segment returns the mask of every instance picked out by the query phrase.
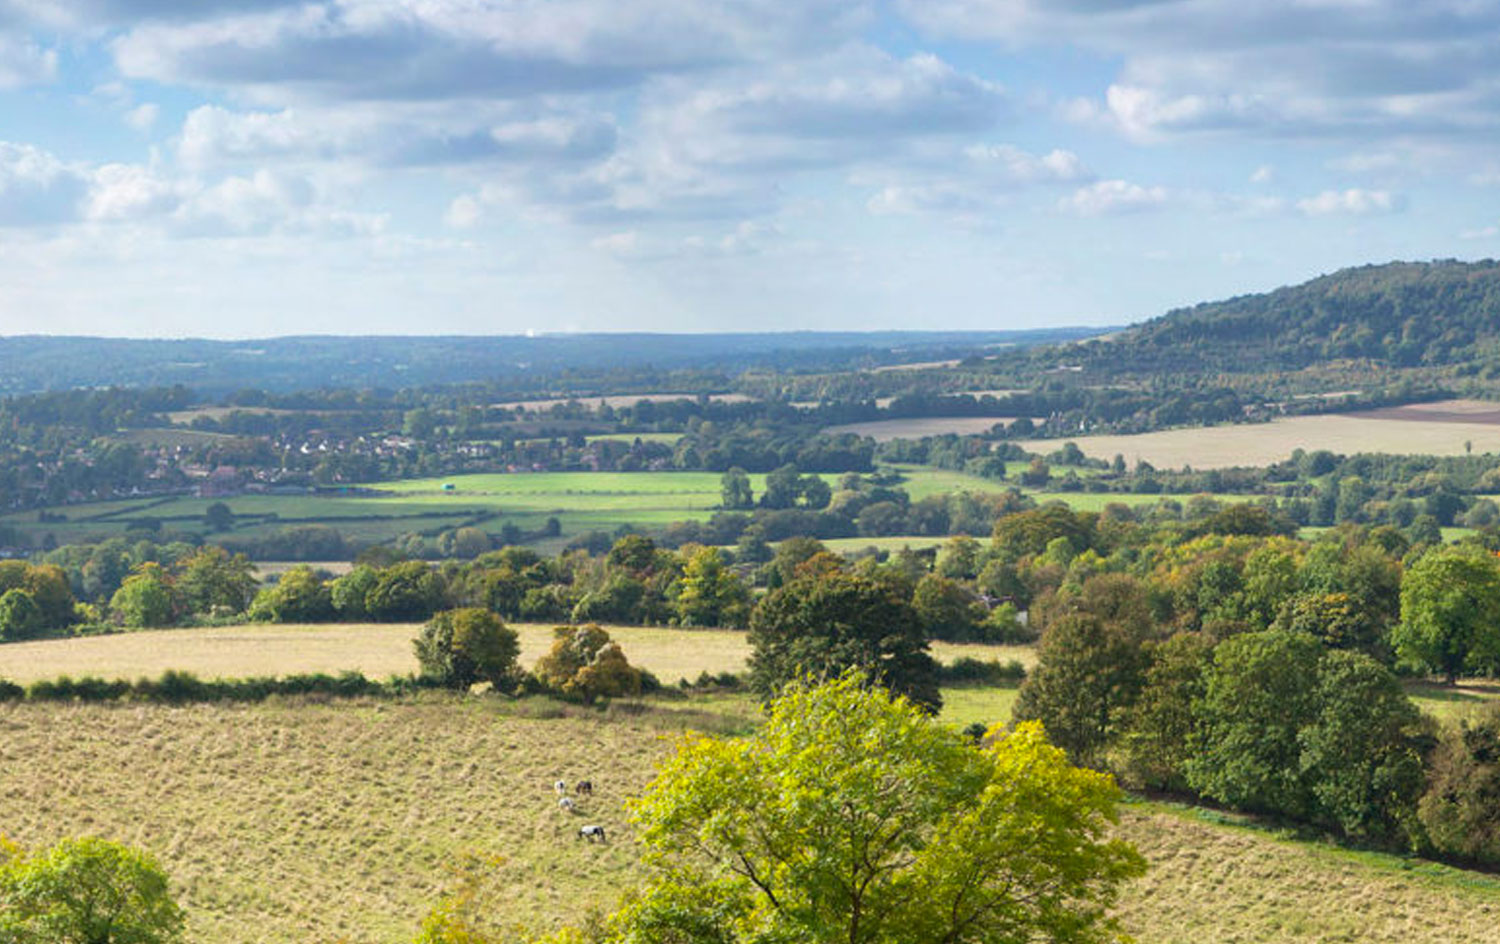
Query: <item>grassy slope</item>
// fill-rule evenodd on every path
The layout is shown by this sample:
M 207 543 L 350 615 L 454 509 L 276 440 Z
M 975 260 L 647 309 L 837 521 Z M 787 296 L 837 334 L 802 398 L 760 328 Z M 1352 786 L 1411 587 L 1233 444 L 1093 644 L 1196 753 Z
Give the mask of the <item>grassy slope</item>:
M 605 906 L 639 874 L 623 819 L 623 799 L 641 789 L 680 724 L 710 720 L 681 710 L 607 716 L 575 709 L 547 720 L 504 713 L 495 702 L 442 699 L 407 703 L 275 703 L 252 707 L 0 706 L 0 768 L 6 771 L 0 818 L 10 835 L 31 847 L 86 832 L 146 846 L 162 857 L 188 909 L 194 942 L 405 941 L 466 858 L 498 862 L 480 897 L 508 922 L 576 920 L 592 905 Z M 1121 915 L 1142 944 L 1357 941 L 1408 944 L 1493 941 L 1500 885 L 1490 877 L 1428 867 L 1403 872 L 1397 860 L 1294 843 L 1157 806 L 1131 805 L 1121 827 L 1154 865 L 1122 902 Z M 599 794 L 575 817 L 558 810 L 549 785 L 557 778 L 592 778 Z M 572 835 L 584 820 L 610 826 L 616 840 L 607 847 L 580 843 Z

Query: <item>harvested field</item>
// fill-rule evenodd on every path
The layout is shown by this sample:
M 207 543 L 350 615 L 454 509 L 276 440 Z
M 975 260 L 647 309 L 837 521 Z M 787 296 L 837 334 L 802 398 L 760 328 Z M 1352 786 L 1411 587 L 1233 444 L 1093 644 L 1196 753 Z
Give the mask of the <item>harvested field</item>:
M 1450 942 L 1495 942 L 1500 911 L 1500 881 L 1496 877 L 1381 855 L 1363 854 L 1277 838 L 1264 832 L 1216 824 L 1193 812 L 1142 803 L 1126 810 L 1122 828 L 1151 864 L 1151 870 L 1124 899 L 1120 910 L 1125 926 L 1143 944 L 1265 944 L 1269 942 L 1345 942 L 1407 944 Z
M 334 624 L 300 625 L 247 624 L 238 626 L 143 631 L 111 635 L 0 644 L 0 677 L 23 683 L 65 675 L 131 679 L 158 675 L 169 669 L 188 671 L 205 678 L 234 678 L 354 670 L 373 678 L 408 674 L 417 670 L 411 643 L 420 631 L 420 624 Z M 647 668 L 668 684 L 703 673 L 743 672 L 750 652 L 745 632 L 733 630 L 694 630 L 656 627 L 608 626 L 608 631 L 622 646 L 630 662 Z M 934 643 L 933 654 L 944 663 L 966 656 L 1035 663 L 1030 647 Z M 520 635 L 522 664 L 529 666 L 551 648 L 552 624 L 511 624 Z
M 1372 418 L 1402 420 L 1414 422 L 1443 422 L 1500 424 L 1500 403 L 1490 401 L 1455 399 L 1405 405 L 1358 412 L 1350 415 Z
M 12 838 L 32 847 L 72 835 L 99 835 L 146 847 L 160 857 L 188 914 L 193 944 L 410 941 L 425 910 L 467 870 L 485 874 L 477 901 L 507 925 L 578 920 L 591 906 L 606 907 L 641 875 L 623 815 L 623 799 L 640 791 L 681 724 L 714 724 L 714 716 L 648 708 L 640 714 L 594 712 L 547 703 L 444 697 L 410 702 L 269 703 L 255 706 L 0 705 L 1 820 Z M 1289 841 L 1153 804 L 1132 804 L 1124 810 L 1122 830 L 1145 854 L 1153 868 L 1127 891 L 1119 913 L 1141 944 L 1368 942 L 1372 944 L 1427 944 L 1494 941 L 1500 891 L 1496 878 L 1399 859 Z M 598 793 L 576 817 L 558 810 L 549 784 L 558 779 L 593 779 Z M 579 843 L 572 834 L 584 820 L 605 824 L 613 841 L 606 846 Z
M 1108 459 L 1120 453 L 1130 465 L 1143 459 L 1159 468 L 1176 469 L 1188 464 L 1196 469 L 1267 465 L 1287 459 L 1295 449 L 1326 449 L 1340 454 L 1371 453 L 1442 455 L 1463 455 L 1468 442 L 1475 453 L 1500 452 L 1500 424 L 1470 421 L 1413 421 L 1409 418 L 1396 419 L 1360 414 L 1332 414 L 1286 418 L 1267 423 L 1179 429 L 1133 435 L 1081 436 L 1072 440 L 1089 457 Z M 1061 445 L 1058 440 L 1030 440 L 1017 443 L 1029 451 L 1047 453 Z

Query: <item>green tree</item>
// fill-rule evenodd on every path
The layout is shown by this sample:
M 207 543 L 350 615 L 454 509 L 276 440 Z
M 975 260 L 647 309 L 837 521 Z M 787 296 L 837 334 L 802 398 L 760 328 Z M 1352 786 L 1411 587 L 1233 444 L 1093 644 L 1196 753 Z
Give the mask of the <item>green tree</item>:
M 794 506 L 800 494 L 800 475 L 796 465 L 788 464 L 773 471 L 767 475 L 764 489 L 760 501 L 762 507 L 773 509 L 786 509 Z
M 1024 683 L 1014 711 L 1018 719 L 1042 721 L 1052 739 L 1078 763 L 1100 764 L 1104 749 L 1119 732 L 1141 688 L 1150 659 L 1144 646 L 1153 631 L 1144 589 L 1136 580 L 1124 575 L 1105 575 L 1089 580 L 1079 592 L 1062 594 L 1046 613 L 1037 666 Z
M 824 509 L 830 504 L 832 497 L 832 489 L 821 477 L 815 474 L 809 474 L 801 477 L 799 481 L 799 489 L 804 506 L 815 511 Z
M 170 581 L 158 565 L 144 564 L 125 580 L 110 600 L 109 607 L 119 618 L 122 624 L 131 628 L 157 627 L 171 624 L 175 618 L 177 604 L 175 593 Z
M 837 572 L 795 578 L 763 598 L 751 617 L 749 640 L 751 645 L 750 674 L 752 688 L 768 702 L 786 685 L 806 674 L 833 678 L 851 669 L 862 669 L 877 683 L 934 711 L 942 707 L 935 667 L 920 618 L 898 586 L 875 578 Z
M 253 565 L 244 554 L 231 555 L 221 547 L 208 544 L 179 563 L 180 573 L 176 582 L 177 593 L 182 603 L 193 612 L 207 613 L 219 610 L 237 613 L 245 609 L 257 590 L 258 583 L 253 573 Z
M 373 584 L 365 595 L 364 604 L 369 619 L 385 622 L 425 620 L 441 607 L 443 598 L 443 579 L 422 561 L 407 561 L 390 566 L 379 572 Z
M 215 532 L 223 532 L 228 531 L 234 526 L 235 516 L 228 504 L 221 502 L 214 502 L 206 508 L 204 516 L 205 524 Z
M 725 509 L 740 510 L 751 508 L 754 504 L 754 498 L 749 476 L 743 468 L 732 467 L 721 475 L 721 504 Z
M 983 547 L 977 540 L 967 535 L 958 535 L 948 539 L 943 545 L 936 562 L 935 572 L 942 577 L 959 580 L 973 580 L 978 576 L 983 566 Z
M 0 864 L 0 940 L 40 944 L 166 944 L 181 940 L 185 916 L 171 896 L 166 875 L 151 855 L 98 838 L 66 839 L 36 857 L 16 856 Z
M 1383 627 L 1378 617 L 1365 611 L 1352 596 L 1340 592 L 1324 594 L 1317 593 L 1299 594 L 1286 599 L 1272 628 L 1312 635 L 1329 648 L 1358 650 L 1373 653 L 1381 649 Z
M 25 590 L 18 588 L 12 588 L 0 595 L 0 641 L 14 641 L 33 637 L 42 631 L 44 627 L 42 613 L 31 594 Z
M 1301 764 L 1300 731 L 1314 721 L 1318 709 L 1316 692 L 1321 645 L 1311 636 L 1274 631 L 1239 634 L 1217 645 L 1206 682 L 1193 749 L 1183 766 L 1190 786 L 1198 792 L 1237 808 L 1273 811 L 1306 818 L 1316 806 Z
M 254 599 L 249 610 L 249 618 L 280 623 L 312 623 L 330 620 L 335 614 L 329 586 L 308 567 L 303 564 L 284 572 L 276 583 L 261 590 Z
M 680 624 L 688 626 L 743 626 L 748 618 L 750 606 L 749 592 L 725 563 L 723 554 L 715 547 L 699 547 L 686 550 L 686 560 L 674 604 Z
M 1490 671 L 1500 662 L 1500 561 L 1476 548 L 1442 548 L 1426 554 L 1408 570 L 1401 584 L 1401 621 L 1391 632 L 1391 642 L 1399 659 L 1410 666 L 1443 674 L 1450 685 L 1462 671 Z
M 1424 784 L 1421 716 L 1390 671 L 1362 652 L 1333 651 L 1324 654 L 1318 667 L 1316 719 L 1299 733 L 1302 767 L 1309 779 L 1322 816 L 1351 836 L 1385 839 L 1417 834 L 1416 805 Z
M 497 688 L 504 687 L 514 677 L 519 650 L 519 637 L 515 631 L 505 626 L 496 615 L 482 608 L 463 608 L 436 613 L 412 644 L 423 675 L 451 688 L 465 689 L 477 682 L 487 681 Z
M 358 564 L 347 573 L 335 579 L 330 586 L 330 598 L 339 618 L 345 621 L 357 621 L 366 619 L 370 616 L 366 600 L 380 578 L 375 568 L 365 564 Z
M 1431 757 L 1429 783 L 1418 805 L 1418 815 L 1428 840 L 1437 851 L 1477 861 L 1500 863 L 1500 788 L 1500 705 L 1488 701 L 1473 717 L 1447 727 Z
M 929 637 L 944 640 L 967 641 L 983 635 L 981 624 L 988 614 L 984 606 L 971 591 L 955 581 L 933 574 L 927 574 L 918 580 L 912 595 L 912 603 Z
M 1212 662 L 1213 642 L 1200 633 L 1180 633 L 1150 648 L 1151 659 L 1140 693 L 1128 715 L 1122 746 L 1124 775 L 1144 786 L 1184 788 L 1183 768 L 1193 749 L 1193 740 L 1197 724 L 1196 709 L 1204 694 L 1206 674 Z
M 1071 767 L 1034 724 L 1005 735 L 997 730 L 983 750 L 904 700 L 892 699 L 855 674 L 816 686 L 792 684 L 754 735 L 740 740 L 686 738 L 632 812 L 656 875 L 644 894 L 611 920 L 606 941 L 785 942 L 951 942 L 963 944 L 1041 940 L 1099 943 L 1118 939 L 1116 922 L 1107 914 L 1123 882 L 1144 872 L 1145 861 L 1125 842 L 1112 836 L 1120 793 L 1109 776 Z

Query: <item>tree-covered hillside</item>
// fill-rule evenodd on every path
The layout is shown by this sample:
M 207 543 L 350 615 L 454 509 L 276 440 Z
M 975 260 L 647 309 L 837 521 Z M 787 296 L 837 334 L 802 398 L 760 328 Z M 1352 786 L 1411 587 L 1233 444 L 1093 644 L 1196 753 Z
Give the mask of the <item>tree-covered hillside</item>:
M 1298 285 L 1172 311 L 1103 342 L 1083 342 L 1063 356 L 1116 369 L 1195 372 L 1203 369 L 1238 371 L 1293 370 L 1340 359 L 1367 359 L 1392 368 L 1484 363 L 1500 351 L 1500 263 L 1490 260 L 1468 263 L 1449 260 L 1425 263 L 1399 262 L 1346 269 Z

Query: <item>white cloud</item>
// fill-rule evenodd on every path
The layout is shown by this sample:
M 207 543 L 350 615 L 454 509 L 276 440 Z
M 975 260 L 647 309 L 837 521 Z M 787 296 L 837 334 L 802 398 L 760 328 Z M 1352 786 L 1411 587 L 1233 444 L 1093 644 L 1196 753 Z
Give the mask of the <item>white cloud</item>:
M 1116 179 L 1100 181 L 1077 190 L 1070 196 L 1059 201 L 1059 209 L 1080 216 L 1091 217 L 1136 212 L 1159 208 L 1168 202 L 1169 196 L 1167 189 L 1160 186 L 1147 187 L 1121 180 Z
M 1085 180 L 1092 176 L 1077 155 L 1070 151 L 1055 149 L 1044 155 L 1034 155 L 1012 145 L 974 145 L 965 149 L 964 154 L 980 170 L 996 169 L 1003 179 L 1018 185 L 1045 183 L 1064 183 Z
M 131 109 L 125 113 L 124 120 L 127 125 L 140 131 L 147 131 L 154 125 L 160 115 L 160 109 L 158 105 L 151 103 L 145 103 Z
M 198 168 L 241 163 L 350 160 L 370 165 L 408 166 L 461 164 L 479 162 L 578 162 L 606 156 L 614 147 L 617 133 L 612 117 L 597 113 L 553 114 L 537 117 L 492 115 L 487 122 L 474 106 L 354 107 L 335 108 L 319 107 L 240 112 L 207 104 L 190 112 L 176 141 L 178 157 L 188 166 Z
M 1270 183 L 1275 179 L 1274 168 L 1269 165 L 1259 165 L 1251 175 L 1249 179 L 1252 184 L 1262 185 Z
M 113 44 L 119 68 L 132 77 L 245 89 L 267 100 L 284 100 L 289 96 L 327 100 L 430 100 L 456 97 L 497 98 L 616 89 L 635 86 L 651 76 L 776 57 L 852 35 L 867 19 L 865 4 L 826 0 L 737 0 L 713 3 L 643 0 L 621 3 L 604 0 L 473 0 L 461 3 L 420 0 L 333 0 L 325 3 L 268 9 L 189 22 L 144 22 L 125 34 Z
M 91 221 L 125 221 L 153 217 L 170 211 L 178 206 L 188 188 L 181 184 L 167 180 L 138 165 L 109 164 L 98 168 L 92 175 L 92 183 L 84 216 Z
M 42 48 L 29 39 L 0 33 L 0 89 L 13 88 L 49 82 L 55 78 L 58 64 L 56 51 Z
M 1326 190 L 1315 196 L 1297 201 L 1296 206 L 1299 211 L 1310 216 L 1343 215 L 1369 215 L 1395 212 L 1403 208 L 1404 202 L 1399 196 L 1383 190 L 1369 190 L 1358 188 L 1351 188 L 1343 190 Z
M 382 232 L 386 222 L 383 216 L 352 212 L 332 207 L 321 201 L 313 181 L 299 175 L 260 170 L 249 176 L 231 176 L 194 194 L 177 208 L 171 219 L 173 233 L 184 236 L 211 237 L 278 234 L 289 235 L 316 234 L 329 237 L 369 236 Z
M 1459 233 L 1459 238 L 1463 240 L 1488 240 L 1493 239 L 1500 235 L 1500 226 L 1493 225 L 1489 225 L 1481 228 L 1466 230 Z
M 590 245 L 595 249 L 618 258 L 626 259 L 636 257 L 641 253 L 642 243 L 642 237 L 639 231 L 630 230 L 605 235 L 591 240 Z
M 901 12 L 933 35 L 1020 45 L 1033 43 L 1077 45 L 1122 62 L 1106 97 L 1106 109 L 1123 132 L 1142 140 L 1187 133 L 1252 131 L 1287 136 L 1369 138 L 1413 136 L 1467 137 L 1477 132 L 1500 135 L 1500 61 L 1492 54 L 1500 37 L 1500 7 L 1470 0 L 1257 0 L 1119 0 L 900 0 Z M 1087 121 L 1094 113 L 1075 102 L 1064 109 Z
M 476 196 L 469 194 L 463 194 L 452 200 L 445 214 L 444 221 L 448 226 L 459 229 L 470 228 L 478 222 L 483 212 L 480 201 Z
M 86 169 L 65 163 L 53 155 L 29 145 L 0 142 L 0 226 L 44 225 L 71 221 L 78 218 L 90 184 Z

